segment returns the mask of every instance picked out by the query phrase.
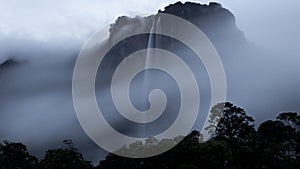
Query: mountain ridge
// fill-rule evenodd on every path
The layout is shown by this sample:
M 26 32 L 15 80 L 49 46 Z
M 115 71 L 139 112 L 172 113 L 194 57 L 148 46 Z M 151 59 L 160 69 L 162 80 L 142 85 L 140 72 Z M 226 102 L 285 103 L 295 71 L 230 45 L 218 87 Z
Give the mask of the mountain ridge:
M 237 28 L 236 24 L 236 20 L 234 15 L 227 9 L 223 8 L 221 4 L 214 2 L 208 4 L 203 4 L 191 2 L 177 2 L 167 6 L 162 10 L 158 10 L 157 14 L 144 17 L 137 16 L 132 18 L 127 16 L 122 16 L 117 19 L 115 23 L 111 24 L 110 31 L 110 35 L 109 39 L 112 40 L 116 37 L 121 40 L 123 30 L 124 37 L 126 35 L 126 31 L 134 31 L 143 27 L 149 31 L 151 28 L 153 18 L 160 13 L 164 13 L 174 15 L 182 18 L 192 23 L 198 27 L 212 42 L 215 46 L 218 52 L 222 55 L 230 55 L 232 51 L 232 48 L 241 49 L 246 48 L 248 44 L 247 40 L 242 31 Z

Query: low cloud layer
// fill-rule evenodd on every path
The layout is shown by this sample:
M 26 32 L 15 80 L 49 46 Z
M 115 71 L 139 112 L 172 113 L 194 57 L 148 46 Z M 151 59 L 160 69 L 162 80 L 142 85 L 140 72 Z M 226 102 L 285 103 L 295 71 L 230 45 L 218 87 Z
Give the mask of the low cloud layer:
M 9 65 L 0 65 L 0 139 L 7 139 L 15 141 L 21 141 L 28 145 L 30 150 L 36 154 L 42 155 L 41 150 L 58 146 L 63 139 L 70 138 L 84 150 L 87 157 L 92 160 L 98 159 L 94 154 L 101 156 L 104 152 L 88 139 L 78 122 L 72 103 L 71 81 L 75 60 L 83 44 L 94 31 L 121 15 L 135 15 L 136 11 L 143 13 L 155 12 L 173 1 L 143 1 L 133 0 L 121 2 L 116 0 L 105 3 L 98 1 L 56 1 L 34 2 L 30 0 L 24 1 L 15 0 L 7 2 L 0 0 L 0 64 L 9 59 L 15 60 Z M 247 112 L 259 121 L 275 117 L 279 112 L 288 111 L 300 111 L 299 72 L 299 50 L 300 38 L 299 34 L 300 26 L 300 21 L 296 19 L 299 14 L 300 3 L 295 0 L 281 1 L 238 1 L 220 0 L 223 6 L 231 10 L 236 17 L 238 26 L 245 34 L 250 43 L 255 45 L 256 51 L 250 52 L 245 56 L 235 56 L 228 60 L 224 61 L 224 65 L 228 80 L 228 99 L 239 106 L 245 108 Z

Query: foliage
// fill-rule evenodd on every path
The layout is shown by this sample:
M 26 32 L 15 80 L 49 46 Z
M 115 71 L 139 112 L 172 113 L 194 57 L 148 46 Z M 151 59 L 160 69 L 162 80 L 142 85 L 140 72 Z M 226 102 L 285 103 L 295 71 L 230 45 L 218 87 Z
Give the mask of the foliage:
M 29 154 L 26 146 L 21 143 L 15 143 L 7 141 L 4 141 L 4 142 L 0 144 L 0 168 L 3 169 L 30 169 L 35 168 L 38 161 L 39 160 L 35 157 Z
M 92 168 L 92 166 L 89 162 L 84 160 L 82 154 L 78 152 L 76 148 L 74 146 L 72 141 L 70 140 L 64 140 L 64 142 L 68 147 L 64 149 L 55 149 L 46 151 L 46 153 L 44 157 L 39 163 L 39 168 L 44 169 L 88 169 Z
M 123 151 L 134 154 L 143 153 L 150 151 L 157 151 L 164 147 L 174 147 L 166 152 L 156 156 L 145 158 L 128 158 L 122 157 L 112 154 L 108 154 L 104 160 L 101 160 L 97 166 L 92 166 L 91 163 L 85 160 L 82 155 L 75 147 L 71 140 L 64 140 L 65 148 L 47 150 L 43 159 L 39 160 L 28 153 L 26 146 L 21 143 L 14 143 L 6 141 L 0 144 L 0 169 L 90 169 L 94 168 L 99 169 L 172 169 L 270 169 L 296 169 L 300 168 L 300 134 L 299 130 L 300 124 L 300 115 L 292 112 L 282 113 L 277 116 L 276 120 L 269 120 L 262 123 L 257 130 L 254 127 L 254 119 L 250 116 L 241 108 L 228 103 L 220 103 L 211 109 L 210 124 L 207 130 L 214 136 L 206 142 L 202 141 L 203 135 L 197 131 L 193 131 L 185 137 L 181 136 L 171 139 L 158 140 L 154 137 L 150 137 L 143 142 L 136 142 L 121 148 L 117 151 Z

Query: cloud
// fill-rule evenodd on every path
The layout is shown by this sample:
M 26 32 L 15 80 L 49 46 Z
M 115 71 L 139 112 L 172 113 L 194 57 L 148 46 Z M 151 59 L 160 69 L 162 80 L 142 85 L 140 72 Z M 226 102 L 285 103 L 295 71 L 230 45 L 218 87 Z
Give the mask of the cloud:
M 56 146 L 67 137 L 72 138 L 89 157 L 88 151 L 98 147 L 89 140 L 80 126 L 73 108 L 71 90 L 71 80 L 74 63 L 79 51 L 84 43 L 92 33 L 122 15 L 134 15 L 138 13 L 154 13 L 168 4 L 176 1 L 146 0 L 131 0 L 127 1 L 111 0 L 106 2 L 93 0 L 92 1 L 66 0 L 41 1 L 27 0 L 22 1 L 14 0 L 8 1 L 0 0 L 0 64 L 9 58 L 18 62 L 3 69 L 0 65 L 0 137 L 24 142 L 36 153 L 41 154 L 40 146 L 44 147 L 42 150 Z M 300 20 L 295 19 L 299 14 L 300 2 L 291 0 L 285 1 L 260 1 L 220 0 L 224 7 L 229 8 L 237 18 L 237 24 L 246 35 L 249 40 L 261 47 L 264 53 L 248 53 L 248 57 L 244 56 L 237 56 L 227 62 L 225 66 L 229 84 L 229 99 L 240 106 L 260 120 L 274 117 L 279 111 L 299 111 L 299 86 L 300 82 L 297 78 L 300 70 L 298 65 L 299 61 L 299 47 L 300 41 L 299 32 Z M 199 1 L 205 3 L 209 1 Z
M 71 88 L 71 81 L 74 62 L 83 44 L 93 32 L 111 22 L 117 17 L 121 15 L 134 15 L 135 9 L 128 10 L 134 6 L 139 11 L 144 13 L 151 12 L 158 10 L 159 1 L 152 3 L 144 1 L 136 1 L 126 2 L 113 0 L 108 3 L 104 3 L 100 1 L 36 1 L 27 0 L 23 1 L 11 0 L 13 1 L 0 1 L 0 44 L 1 48 L 0 53 L 0 64 L 9 58 L 17 62 L 4 68 L 0 66 L 0 110 L 1 114 L 0 133 L 1 138 L 9 139 L 15 141 L 21 141 L 28 145 L 32 152 L 41 156 L 43 151 L 47 148 L 57 147 L 62 140 L 66 138 L 71 138 L 76 143 L 80 144 L 78 149 L 85 150 L 83 153 L 93 159 L 97 158 L 97 153 L 103 154 L 95 144 L 90 141 L 81 128 L 75 114 L 72 101 Z M 91 149 L 96 152 L 89 155 Z
M 43 40 L 69 37 L 81 39 L 82 38 L 86 39 L 86 35 L 87 35 L 106 24 L 112 21 L 121 15 L 133 15 L 136 13 L 154 13 L 160 8 L 172 1 L 161 2 L 157 0 L 153 1 L 141 1 L 135 0 L 123 1 L 113 0 L 104 3 L 101 1 L 91 0 L 91 1 L 67 0 L 39 1 L 29 0 L 19 1 L 15 0 L 9 1 L 0 1 L 0 9 L 1 13 L 0 18 L 1 21 L 0 26 L 0 31 L 4 34 L 12 34 L 16 36 L 32 37 L 39 40 Z

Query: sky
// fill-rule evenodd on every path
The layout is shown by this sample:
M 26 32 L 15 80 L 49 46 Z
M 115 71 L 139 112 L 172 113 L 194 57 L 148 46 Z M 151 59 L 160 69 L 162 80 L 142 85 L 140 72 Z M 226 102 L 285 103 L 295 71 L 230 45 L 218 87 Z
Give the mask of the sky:
M 0 18 L 1 22 L 0 27 L 0 33 L 4 36 L 12 36 L 16 38 L 29 39 L 33 39 L 45 41 L 50 39 L 67 38 L 84 41 L 95 30 L 111 22 L 120 15 L 130 15 L 154 13 L 168 4 L 177 2 L 173 0 L 163 0 L 165 1 L 155 0 L 151 1 L 147 0 L 128 0 L 124 1 L 112 0 L 107 2 L 92 0 L 83 2 L 78 0 L 71 1 L 67 0 L 51 0 L 36 1 L 32 0 L 16 1 L 18 0 L 7 1 L 1 0 L 0 5 L 1 13 Z M 283 45 L 290 42 L 289 38 L 293 38 L 299 28 L 299 20 L 294 18 L 299 12 L 299 6 L 300 2 L 296 0 L 277 1 L 267 0 L 220 0 L 216 2 L 222 3 L 224 7 L 230 9 L 236 16 L 238 25 L 246 34 L 249 39 L 254 41 L 259 40 L 261 44 L 278 45 Z M 280 37 L 278 42 L 274 41 L 271 44 L 269 40 L 274 38 L 275 36 Z M 204 0 L 194 2 L 208 3 L 210 1 Z M 282 25 L 294 25 L 284 29 Z M 267 28 L 272 27 L 272 30 Z
M 13 66 L 0 71 L 0 140 L 7 139 L 21 141 L 29 145 L 30 150 L 37 153 L 40 145 L 44 149 L 57 145 L 68 135 L 79 144 L 86 144 L 82 147 L 96 151 L 95 146 L 86 136 L 79 125 L 74 112 L 70 90 L 73 66 L 77 55 L 85 41 L 97 30 L 111 23 L 118 17 L 124 15 L 131 16 L 153 14 L 167 5 L 177 1 L 169 0 L 128 0 L 124 1 L 114 0 L 107 1 L 51 0 L 38 1 L 30 0 L 19 1 L 15 0 L 8 1 L 0 0 L 0 64 L 9 58 L 22 62 L 22 64 Z M 283 1 L 277 0 L 216 0 L 235 15 L 238 28 L 243 31 L 248 41 L 263 51 L 264 55 L 253 56 L 249 58 L 232 61 L 235 71 L 228 70 L 228 75 L 235 80 L 229 81 L 229 90 L 236 91 L 229 94 L 229 100 L 244 108 L 259 121 L 273 118 L 281 111 L 300 111 L 299 72 L 300 37 L 299 33 L 300 27 L 300 1 L 296 0 L 287 0 Z M 199 0 L 194 2 L 206 3 L 210 1 Z M 90 159 L 93 153 L 86 154 Z M 78 136 L 73 133 L 78 131 Z

